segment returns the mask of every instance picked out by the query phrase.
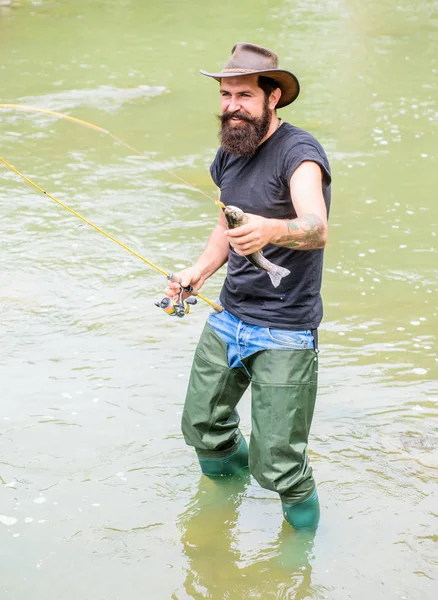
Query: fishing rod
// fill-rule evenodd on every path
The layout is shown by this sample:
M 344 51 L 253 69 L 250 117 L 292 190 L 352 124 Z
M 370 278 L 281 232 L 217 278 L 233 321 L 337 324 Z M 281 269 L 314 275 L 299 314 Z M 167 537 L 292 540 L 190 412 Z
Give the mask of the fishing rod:
M 160 303 L 155 304 L 163 309 L 168 315 L 182 317 L 188 313 L 190 304 L 195 304 L 196 298 L 188 299 L 184 301 L 183 296 L 184 292 L 197 297 L 207 303 L 217 312 L 222 312 L 222 307 L 218 304 L 208 299 L 194 290 L 192 286 L 184 287 L 181 285 L 182 281 L 179 277 L 166 271 L 153 263 L 125 244 L 90 221 L 50 194 L 19 171 L 4 159 L 0 155 L 0 160 L 6 168 L 17 175 L 32 187 L 46 196 L 76 217 L 144 262 L 157 271 L 164 275 L 168 280 L 176 282 L 180 285 L 180 293 L 176 303 L 169 298 L 163 298 Z
M 59 112 L 26 105 L 5 103 L 1 103 L 0 108 L 40 113 L 58 117 L 86 127 L 96 131 L 107 135 L 117 142 L 140 156 L 145 157 L 144 153 L 134 147 L 112 133 L 110 131 L 92 123 Z M 226 207 L 221 201 L 212 197 L 200 189 L 191 184 L 169 169 L 164 168 L 163 170 L 189 187 L 203 195 L 222 208 Z

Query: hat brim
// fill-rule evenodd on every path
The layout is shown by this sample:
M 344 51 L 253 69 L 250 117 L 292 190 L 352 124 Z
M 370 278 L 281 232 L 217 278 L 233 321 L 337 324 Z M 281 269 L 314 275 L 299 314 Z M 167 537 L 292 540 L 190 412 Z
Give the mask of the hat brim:
M 215 79 L 220 82 L 220 80 L 224 78 L 239 77 L 250 75 L 262 75 L 275 80 L 279 85 L 281 92 L 281 96 L 276 108 L 282 108 L 292 103 L 298 97 L 300 90 L 299 82 L 296 76 L 292 73 L 285 70 L 276 69 L 274 70 L 248 70 L 244 72 L 230 71 L 215 73 L 211 73 L 201 70 L 200 73 L 204 75 Z

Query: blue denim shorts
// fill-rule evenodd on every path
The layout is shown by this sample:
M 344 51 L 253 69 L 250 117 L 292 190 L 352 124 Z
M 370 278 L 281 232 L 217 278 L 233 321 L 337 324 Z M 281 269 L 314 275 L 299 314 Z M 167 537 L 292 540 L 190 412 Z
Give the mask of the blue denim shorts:
M 242 360 L 261 350 L 301 350 L 314 348 L 314 336 L 310 330 L 289 330 L 264 327 L 245 323 L 224 309 L 221 313 L 212 313 L 208 318 L 208 322 L 215 332 L 228 346 L 228 363 L 230 368 L 244 367 Z

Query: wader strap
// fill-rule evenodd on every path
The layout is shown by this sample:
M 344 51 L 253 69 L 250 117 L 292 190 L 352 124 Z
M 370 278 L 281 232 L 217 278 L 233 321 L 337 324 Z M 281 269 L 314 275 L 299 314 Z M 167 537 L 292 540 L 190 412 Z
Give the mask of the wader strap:
M 318 329 L 314 329 L 310 331 L 313 335 L 314 339 L 314 348 L 315 352 L 319 352 L 318 337 Z

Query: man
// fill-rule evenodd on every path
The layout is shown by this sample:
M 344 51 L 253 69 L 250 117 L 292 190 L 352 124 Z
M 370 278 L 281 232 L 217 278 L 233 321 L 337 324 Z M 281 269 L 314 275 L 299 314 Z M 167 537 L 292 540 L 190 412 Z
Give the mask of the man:
M 221 124 L 221 146 L 211 167 L 211 175 L 219 189 L 222 203 L 243 209 L 250 221 L 230 230 L 222 212 L 205 249 L 195 264 L 179 273 L 183 286 L 192 285 L 196 291 L 228 260 L 227 274 L 220 296 L 223 311 L 209 316 L 195 353 L 182 420 L 183 433 L 187 444 L 195 447 L 203 474 L 210 476 L 233 474 L 248 466 L 248 447 L 238 427 L 240 420 L 235 406 L 251 383 L 252 401 L 252 430 L 249 448 L 249 469 L 261 486 L 280 494 L 285 519 L 296 529 L 317 527 L 319 519 L 319 502 L 306 451 L 317 390 L 317 329 L 322 317 L 321 284 L 323 252 L 327 237 L 327 219 L 330 203 L 330 169 L 324 150 L 310 134 L 279 119 L 275 110 L 293 103 L 299 92 L 299 81 L 290 71 L 278 69 L 278 56 L 266 48 L 246 43 L 234 45 L 231 57 L 220 73 L 200 72 L 220 82 Z M 255 268 L 245 257 L 262 249 L 265 257 L 275 264 L 291 272 L 275 288 L 264 270 Z M 171 297 L 176 297 L 180 287 L 171 282 L 165 292 Z

